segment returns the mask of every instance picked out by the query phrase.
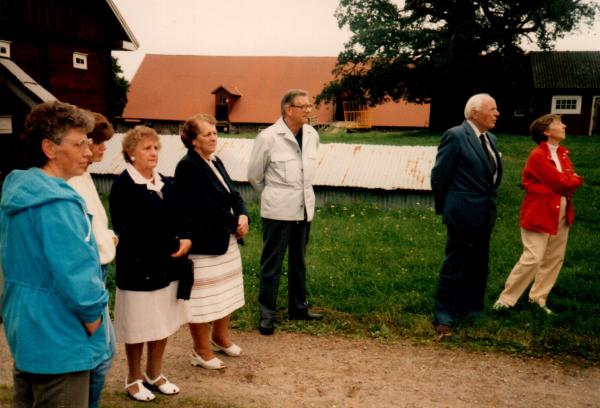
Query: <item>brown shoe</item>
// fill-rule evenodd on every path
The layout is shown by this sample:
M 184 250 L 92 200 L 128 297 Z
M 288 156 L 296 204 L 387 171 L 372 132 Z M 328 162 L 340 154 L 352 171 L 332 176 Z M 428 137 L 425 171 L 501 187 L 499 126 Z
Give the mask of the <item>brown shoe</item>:
M 445 324 L 438 324 L 434 327 L 437 333 L 437 340 L 440 341 L 444 339 L 453 335 L 454 331 L 453 327 Z

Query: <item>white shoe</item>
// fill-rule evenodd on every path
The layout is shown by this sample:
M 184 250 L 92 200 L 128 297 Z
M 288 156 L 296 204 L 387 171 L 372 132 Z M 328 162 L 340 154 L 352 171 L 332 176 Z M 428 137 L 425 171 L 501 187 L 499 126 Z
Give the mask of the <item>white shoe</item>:
M 164 375 L 160 374 L 156 379 L 150 380 L 145 372 L 144 374 L 145 382 L 153 388 L 158 390 L 163 394 L 167 395 L 171 395 L 178 394 L 180 391 L 179 387 L 169 381 Z M 160 385 L 154 385 L 163 378 L 166 381 Z
M 219 345 L 211 339 L 211 344 L 212 346 L 214 351 L 218 351 L 222 352 L 227 355 L 233 357 L 239 357 L 242 353 L 242 349 L 237 345 L 233 343 L 232 344 L 232 345 L 228 347 L 224 347 Z
M 529 298 L 529 302 L 537 305 L 542 311 L 548 315 L 555 315 L 555 313 L 549 308 L 544 304 L 542 304 L 535 300 L 531 298 Z
M 142 379 L 138 379 L 130 383 L 127 383 L 128 379 L 126 377 L 125 385 L 125 389 L 128 395 L 132 398 L 138 401 L 142 401 L 144 402 L 151 401 L 155 399 L 155 395 L 143 385 Z M 138 390 L 135 394 L 131 394 L 128 389 L 134 385 L 138 385 Z
M 509 305 L 502 301 L 503 300 L 498 299 L 494 304 L 492 307 L 493 309 L 497 311 L 510 309 L 512 306 Z
M 207 361 L 203 359 L 194 351 L 192 351 L 190 362 L 193 366 L 199 366 L 203 368 L 213 370 L 222 369 L 226 367 L 224 363 L 219 359 L 215 357 Z

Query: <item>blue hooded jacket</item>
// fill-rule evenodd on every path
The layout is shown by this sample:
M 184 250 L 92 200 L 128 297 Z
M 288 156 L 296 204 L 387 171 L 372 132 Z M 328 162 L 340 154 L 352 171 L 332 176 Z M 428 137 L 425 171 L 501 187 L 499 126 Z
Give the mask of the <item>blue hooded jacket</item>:
M 108 293 L 103 282 L 98 252 L 84 201 L 63 179 L 48 176 L 37 167 L 27 170 L 15 170 L 5 178 L 0 205 L 0 258 L 4 276 L 4 291 L 2 315 L 7 340 L 17 369 L 24 372 L 43 374 L 59 374 L 93 369 L 112 355 L 107 328 L 109 320 L 107 307 Z M 93 322 L 102 315 L 104 324 L 89 337 L 83 324 Z

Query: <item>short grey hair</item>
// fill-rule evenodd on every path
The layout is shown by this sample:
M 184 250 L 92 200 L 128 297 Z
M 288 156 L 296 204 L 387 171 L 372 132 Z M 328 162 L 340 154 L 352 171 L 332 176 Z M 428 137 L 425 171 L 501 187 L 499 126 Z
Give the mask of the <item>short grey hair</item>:
M 308 91 L 301 89 L 291 89 L 286 92 L 283 97 L 281 101 L 281 113 L 282 117 L 284 117 L 285 111 L 285 109 L 293 104 L 295 98 L 299 96 L 307 96 L 308 98 L 309 94 Z
M 71 129 L 80 129 L 87 134 L 91 132 L 94 128 L 94 118 L 90 112 L 82 109 L 74 105 L 55 100 L 41 103 L 33 107 L 27 116 L 24 125 L 24 134 L 21 139 L 23 143 L 28 166 L 43 167 L 48 162 L 48 158 L 42 148 L 42 143 L 45 138 L 56 144 L 61 144 L 64 137 Z
M 492 96 L 486 93 L 481 93 L 473 95 L 469 98 L 465 106 L 464 113 L 465 119 L 470 120 L 474 111 L 477 111 L 481 109 L 485 101 L 490 99 L 493 100 Z

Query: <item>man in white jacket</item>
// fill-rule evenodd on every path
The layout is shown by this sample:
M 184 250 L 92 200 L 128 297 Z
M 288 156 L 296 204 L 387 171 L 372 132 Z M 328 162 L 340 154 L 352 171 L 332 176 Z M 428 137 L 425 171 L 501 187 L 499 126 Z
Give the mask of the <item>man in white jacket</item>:
M 305 252 L 309 237 L 310 224 L 314 215 L 315 197 L 312 185 L 316 170 L 319 136 L 316 130 L 308 124 L 309 116 L 314 106 L 310 103 L 308 91 L 293 88 L 284 95 L 281 102 L 281 117 L 271 126 L 259 133 L 254 143 L 248 169 L 248 179 L 252 186 L 261 196 L 261 215 L 263 226 L 263 249 L 260 266 L 259 308 L 260 314 L 259 333 L 270 336 L 274 331 L 274 320 L 279 282 L 285 252 L 289 247 L 288 260 L 288 314 L 290 319 L 299 320 L 318 320 L 323 316 L 309 311 L 306 296 L 306 277 Z

